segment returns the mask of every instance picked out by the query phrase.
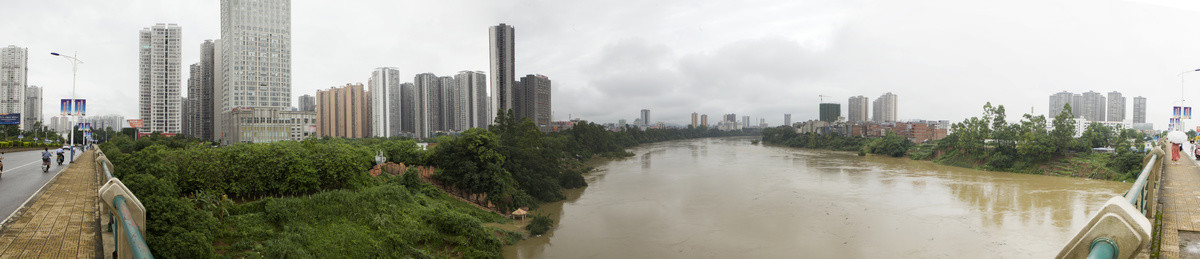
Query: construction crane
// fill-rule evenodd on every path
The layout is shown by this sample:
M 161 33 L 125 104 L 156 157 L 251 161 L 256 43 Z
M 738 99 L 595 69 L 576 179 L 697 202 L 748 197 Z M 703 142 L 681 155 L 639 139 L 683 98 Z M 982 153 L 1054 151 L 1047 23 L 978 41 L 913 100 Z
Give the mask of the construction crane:
M 819 95 L 819 99 L 820 103 L 824 103 L 823 100 L 823 98 L 828 97 L 833 97 L 831 96 Z

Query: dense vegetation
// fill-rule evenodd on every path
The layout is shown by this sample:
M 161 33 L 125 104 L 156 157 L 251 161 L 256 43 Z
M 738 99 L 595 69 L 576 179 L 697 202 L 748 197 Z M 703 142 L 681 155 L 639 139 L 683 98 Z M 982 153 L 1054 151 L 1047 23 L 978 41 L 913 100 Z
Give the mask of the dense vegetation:
M 580 122 L 571 129 L 551 134 L 540 133 L 532 122 L 503 114 L 489 130 L 471 129 L 458 136 L 443 136 L 431 141 L 438 143 L 429 150 L 420 149 L 414 140 L 399 138 L 341 139 L 329 138 L 259 144 L 238 144 L 221 147 L 181 136 L 175 137 L 147 136 L 137 140 L 121 134 L 101 146 L 114 165 L 114 173 L 137 195 L 147 209 L 147 239 L 152 252 L 160 258 L 201 258 L 221 255 L 235 257 L 470 257 L 499 257 L 500 246 L 518 235 L 481 224 L 508 221 L 499 215 L 475 208 L 420 181 L 413 171 L 400 176 L 370 177 L 367 173 L 378 151 L 391 162 L 438 167 L 434 178 L 464 191 L 486 194 L 487 200 L 503 211 L 564 199 L 563 189 L 585 186 L 583 161 L 596 156 L 616 157 L 631 156 L 623 149 L 642 143 L 689 138 L 753 134 L 755 132 L 727 132 L 704 128 L 642 130 L 630 127 L 616 133 L 594 123 Z M 534 220 L 543 224 L 536 229 L 549 229 L 550 221 Z
M 915 145 L 902 137 L 890 133 L 884 137 L 870 139 L 858 137 L 845 137 L 837 135 L 799 134 L 789 127 L 766 129 L 763 133 L 763 142 L 794 147 L 817 148 L 889 155 L 895 157 L 907 155 L 914 159 L 931 159 L 944 164 L 982 169 L 1057 175 L 1067 175 L 1114 180 L 1125 180 L 1136 177 L 1144 154 L 1132 147 L 1141 147 L 1144 135 L 1134 130 L 1114 128 L 1097 123 L 1090 123 L 1078 138 L 1074 137 L 1076 124 L 1071 108 L 1067 105 L 1048 127 L 1046 117 L 1026 114 L 1016 123 L 1009 123 L 1005 116 L 1004 106 L 993 106 L 989 103 L 984 106 L 983 117 L 972 117 L 952 125 L 951 134 L 933 144 Z M 1093 153 L 1093 148 L 1113 147 L 1114 153 Z

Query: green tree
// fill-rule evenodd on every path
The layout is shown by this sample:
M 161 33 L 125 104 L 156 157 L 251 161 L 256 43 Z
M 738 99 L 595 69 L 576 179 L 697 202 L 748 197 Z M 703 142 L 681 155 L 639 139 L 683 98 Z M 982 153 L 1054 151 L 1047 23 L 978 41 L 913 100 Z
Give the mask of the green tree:
M 1060 154 L 1065 154 L 1071 147 L 1074 138 L 1076 122 L 1069 103 L 1064 105 L 1063 109 L 1055 118 L 1053 122 L 1054 127 L 1050 134 L 1054 149 Z
M 913 146 L 912 142 L 903 136 L 897 135 L 890 131 L 889 130 L 884 137 L 873 140 L 867 146 L 868 152 L 878 154 L 888 155 L 894 157 L 900 157 L 905 155 L 909 148 Z
M 461 190 L 471 193 L 478 193 L 487 194 L 487 199 L 504 211 L 513 208 L 533 205 L 531 198 L 526 194 L 517 190 L 517 184 L 510 173 L 504 169 L 505 157 L 498 151 L 499 147 L 498 137 L 494 133 L 478 128 L 474 128 L 463 132 L 462 137 L 450 139 L 436 146 L 430 159 L 438 166 L 439 171 L 435 174 L 435 178 L 450 184 Z
M 1022 161 L 1028 164 L 1036 164 L 1050 159 L 1056 151 L 1052 139 L 1046 130 L 1046 119 L 1043 115 L 1035 116 L 1026 113 L 1019 128 L 1020 139 L 1016 147 Z

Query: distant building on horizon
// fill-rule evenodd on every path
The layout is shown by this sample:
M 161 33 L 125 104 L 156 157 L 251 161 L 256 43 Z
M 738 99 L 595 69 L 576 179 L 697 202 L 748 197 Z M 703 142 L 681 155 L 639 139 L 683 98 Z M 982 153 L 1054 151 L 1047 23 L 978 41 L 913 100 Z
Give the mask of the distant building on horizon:
M 868 113 L 869 109 L 868 108 L 869 98 L 860 95 L 858 96 L 850 97 L 848 101 L 847 114 L 847 120 L 850 122 L 864 122 L 869 120 Z
M 1107 121 L 1122 122 L 1126 119 L 1126 99 L 1121 93 L 1116 91 L 1108 92 L 1107 103 Z
M 299 102 L 299 111 L 311 111 L 316 112 L 316 100 L 314 96 L 308 94 L 300 95 L 298 102 Z
M 25 89 L 25 94 L 24 111 L 22 115 L 22 122 L 28 130 L 37 130 L 32 127 L 39 122 L 43 122 L 43 90 L 40 86 L 31 85 Z M 45 126 L 44 121 L 41 125 Z
M 707 114 L 704 114 L 700 116 L 700 125 L 707 127 L 709 126 L 708 122 L 708 118 Z
M 1047 117 L 1048 119 L 1052 119 L 1061 113 L 1065 105 L 1071 103 L 1072 108 L 1072 112 L 1077 118 L 1079 114 L 1078 105 L 1077 101 L 1079 98 L 1075 95 L 1069 92 L 1063 91 L 1051 95 L 1049 98 L 1049 107 Z
M 110 128 L 114 131 L 118 132 L 123 128 L 125 128 L 127 124 L 124 116 L 113 114 L 108 115 L 88 116 L 81 117 L 81 122 L 90 123 L 90 127 L 95 131 L 103 131 Z
M 1103 94 L 1093 91 L 1089 91 L 1082 94 L 1082 99 L 1080 99 L 1080 112 L 1082 117 L 1090 121 L 1107 121 L 1105 112 L 1107 111 L 1106 106 L 1107 103 L 1106 98 Z M 1075 104 L 1071 106 L 1075 109 Z
M 161 23 L 142 29 L 139 33 L 139 70 L 139 116 L 143 121 L 142 133 L 158 132 L 165 133 L 182 133 L 181 117 L 182 113 L 181 100 L 181 68 L 182 40 L 181 29 L 177 24 L 166 24 Z
M 691 124 L 690 124 L 692 128 L 696 128 L 699 127 L 699 117 L 698 113 L 694 112 L 692 113 L 691 114 Z
M 650 110 L 648 109 L 642 109 L 640 115 L 641 126 L 649 126 L 650 124 Z
M 742 127 L 745 128 L 750 128 L 751 126 L 751 117 L 749 116 L 743 116 L 742 123 Z
M 836 122 L 840 116 L 840 104 L 834 103 L 820 103 L 819 106 L 819 120 L 827 122 Z
M 1074 94 L 1070 92 L 1062 91 L 1049 96 L 1049 106 L 1047 117 L 1052 119 L 1062 112 L 1065 105 L 1070 104 L 1071 111 L 1075 118 L 1080 118 L 1094 122 L 1123 122 L 1126 118 L 1126 98 L 1119 92 L 1113 91 L 1108 93 L 1107 97 L 1103 94 L 1098 92 L 1092 91 L 1085 92 L 1081 94 Z M 1134 106 L 1133 117 L 1134 123 L 1138 123 L 1138 99 L 1134 97 Z
M 1147 99 L 1141 96 L 1133 97 L 1133 123 L 1146 123 L 1146 105 Z
M 791 114 L 784 114 L 784 126 L 790 126 L 792 125 Z

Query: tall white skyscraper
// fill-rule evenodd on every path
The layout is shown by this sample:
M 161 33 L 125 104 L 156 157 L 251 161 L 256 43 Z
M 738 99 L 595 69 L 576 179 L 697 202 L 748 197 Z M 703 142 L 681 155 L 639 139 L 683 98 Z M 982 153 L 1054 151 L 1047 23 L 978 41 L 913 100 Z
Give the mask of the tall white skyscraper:
M 25 92 L 28 85 L 27 79 L 28 73 L 28 49 L 10 45 L 8 47 L 0 48 L 0 113 L 23 113 L 25 109 Z M 20 129 L 27 129 L 22 118 Z
M 894 122 L 898 120 L 897 116 L 898 96 L 889 92 L 876 99 L 873 104 L 873 115 L 872 120 L 878 123 L 889 122 Z
M 377 137 L 389 137 L 399 135 L 400 131 L 399 127 L 402 123 L 401 111 L 400 88 L 401 82 L 399 72 L 396 68 L 382 67 L 375 69 L 368 83 L 368 89 L 370 93 L 371 101 L 371 114 L 372 136 Z
M 33 130 L 33 125 L 37 122 L 41 122 L 43 119 L 43 91 L 41 87 L 30 85 L 25 92 L 26 96 L 24 105 L 25 105 L 24 111 L 22 115 L 22 123 L 27 130 Z
M 216 47 L 219 51 L 218 93 L 213 99 L 219 99 L 220 105 L 213 109 L 220 109 L 221 121 L 230 118 L 226 114 L 236 108 L 261 107 L 287 109 L 291 106 L 291 9 L 290 0 L 221 0 L 221 39 Z M 222 134 L 238 134 L 226 122 Z M 259 142 L 254 139 L 244 139 L 244 141 Z
M 462 106 L 466 119 L 466 127 L 461 130 L 472 128 L 486 128 L 491 122 L 493 114 L 490 113 L 491 109 L 489 107 L 490 100 L 487 94 L 487 76 L 481 71 L 461 71 L 454 77 L 459 89 L 466 98 L 465 102 Z
M 868 112 L 869 98 L 860 95 L 858 96 L 850 97 L 848 101 L 847 114 L 847 120 L 850 122 L 864 122 L 869 119 Z
M 491 82 L 490 86 L 491 104 L 492 108 L 489 117 L 493 117 L 501 110 L 505 111 L 514 109 L 514 86 L 517 80 L 515 70 L 515 39 L 514 35 L 515 31 L 512 26 L 501 23 L 496 26 L 491 26 L 489 30 L 490 58 L 490 68 Z
M 140 45 L 139 51 L 140 57 L 139 86 L 139 115 L 143 121 L 142 132 L 181 133 L 181 78 L 182 74 L 181 51 L 181 28 L 175 24 L 160 24 L 139 31 Z

